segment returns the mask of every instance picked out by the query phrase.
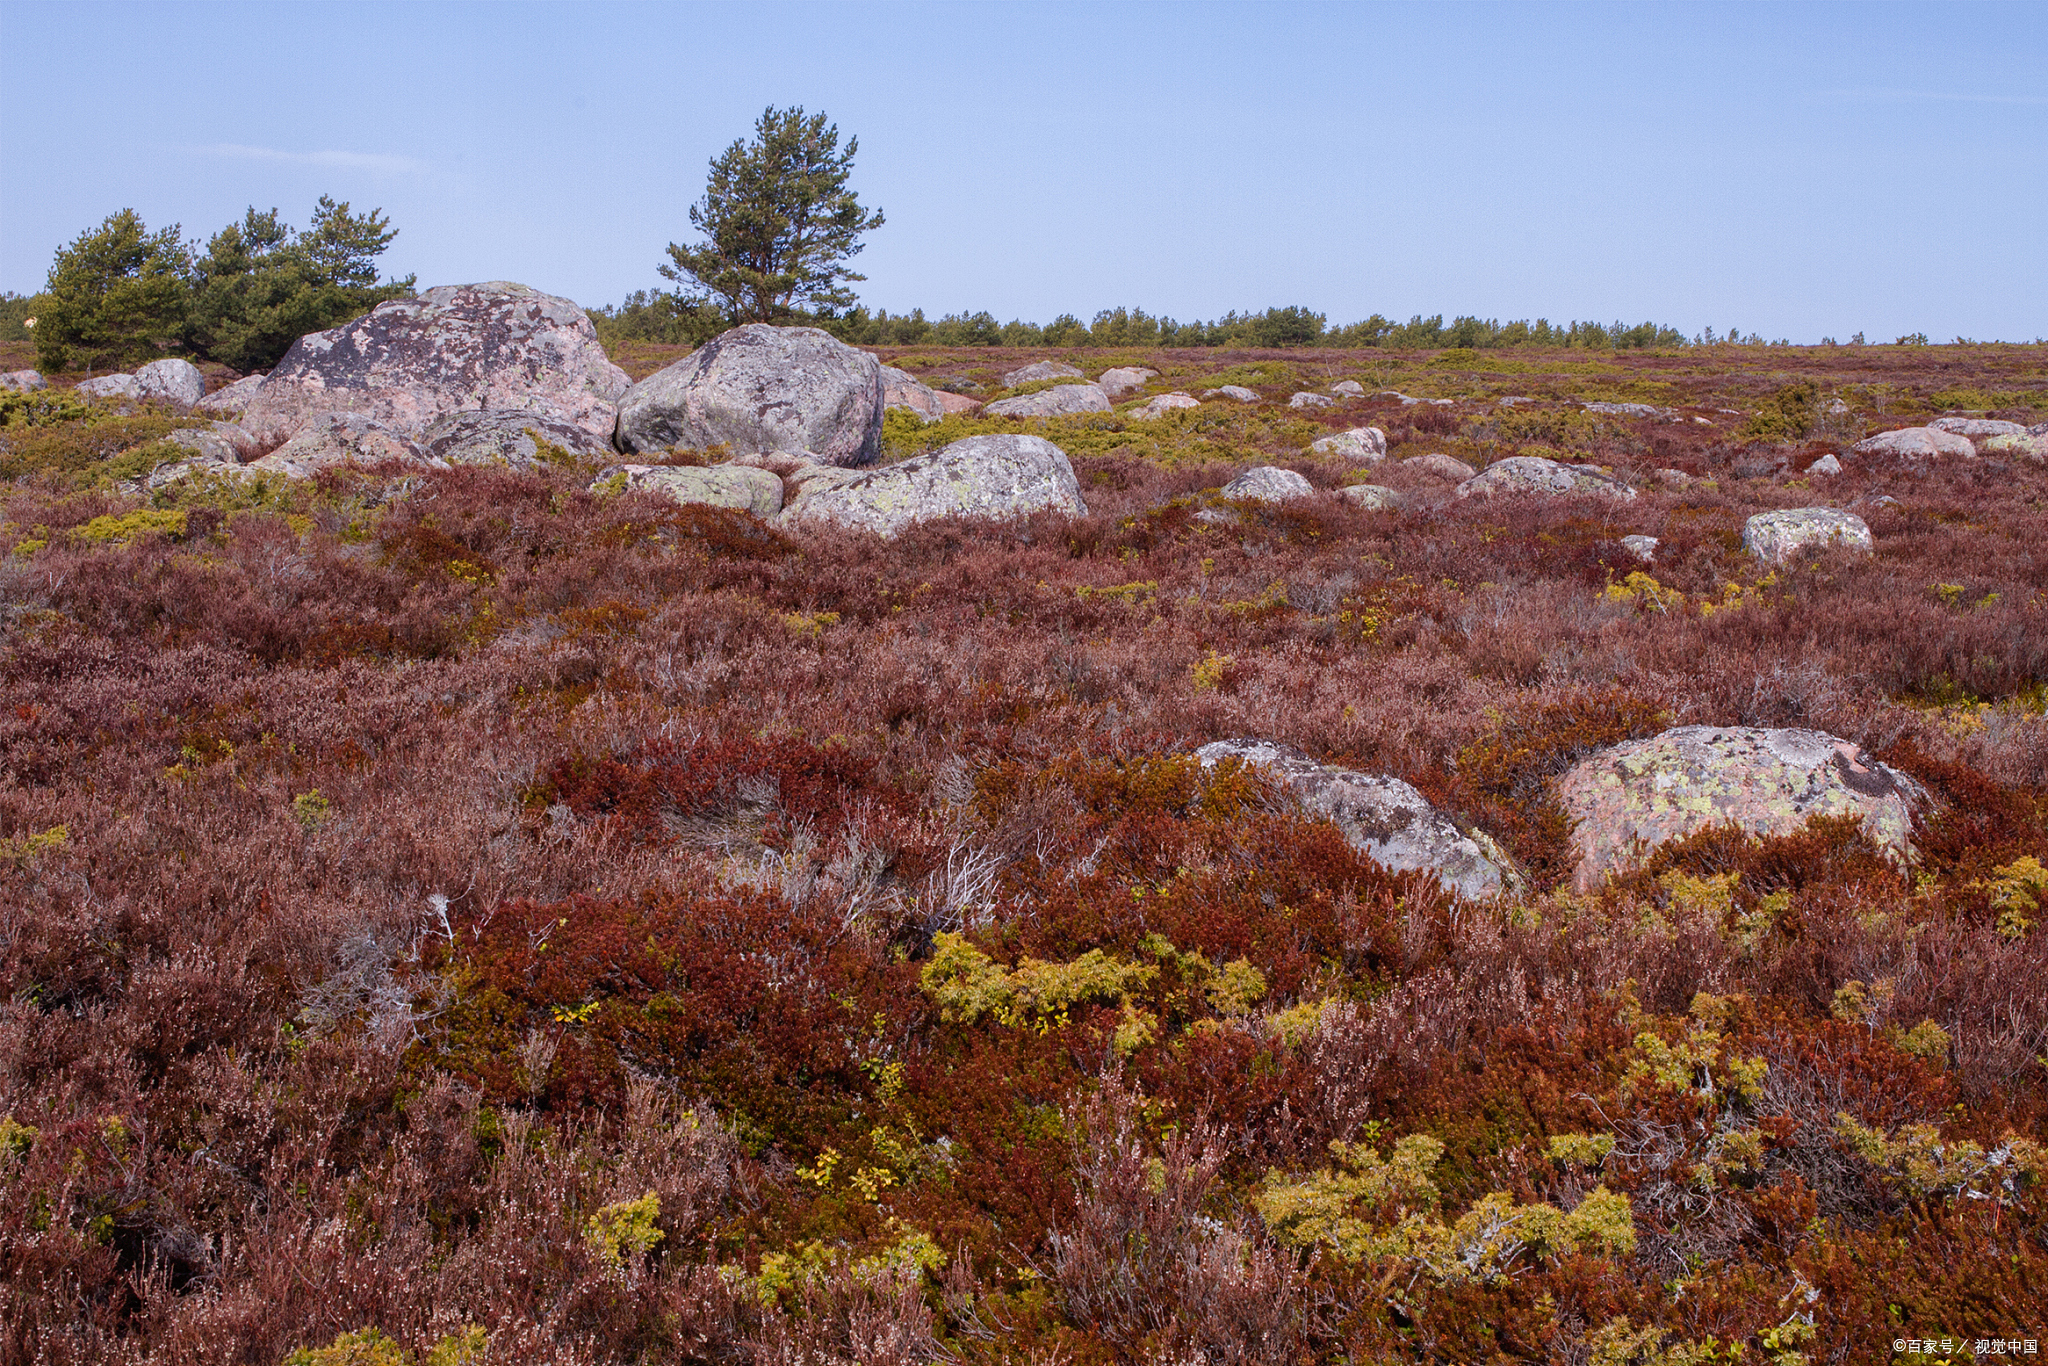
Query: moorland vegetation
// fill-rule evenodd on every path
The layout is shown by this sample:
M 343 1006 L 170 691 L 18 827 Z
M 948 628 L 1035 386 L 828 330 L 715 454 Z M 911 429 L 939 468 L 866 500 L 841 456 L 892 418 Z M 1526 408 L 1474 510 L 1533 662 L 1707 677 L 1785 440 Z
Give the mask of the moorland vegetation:
M 1811 466 L 1870 432 L 1960 411 L 2048 419 L 2048 355 L 2041 347 L 1167 348 L 1146 341 L 1049 353 L 1089 368 L 1144 363 L 1160 389 L 1247 385 L 1263 402 L 1030 422 L 1072 456 L 1089 514 L 917 525 L 890 541 L 592 487 L 596 462 L 130 485 L 184 413 L 45 391 L 0 399 L 0 1362 L 1599 1362 L 1601 1366 L 1950 1360 L 1939 1344 L 2042 1337 L 2048 1269 L 2048 590 L 2040 552 L 2048 475 L 2023 459 Z M 1578 894 L 1549 780 L 1597 748 L 1687 722 L 1811 727 L 1856 740 L 1930 790 L 1904 866 L 1840 820 L 1765 840 L 1712 828 Z M 1251 769 L 1196 763 L 1195 745 L 1249 734 L 1406 781 L 1516 856 L 1530 892 L 1480 904 L 1374 863 Z M 1636 500 L 1450 499 L 1408 455 L 1596 461 L 1643 490 Z M 1369 421 L 1389 439 L 1369 478 L 1410 495 L 1394 512 L 1321 497 L 1197 517 L 1247 464 L 1281 464 L 1325 492 L 1369 474 L 1308 452 L 1312 439 Z M 1826 550 L 1767 568 L 1739 548 L 1747 515 L 1824 501 L 1862 513 L 1876 553 Z M 991 395 L 1033 352 L 924 339 L 883 359 Z M 887 461 L 1019 421 L 889 414 Z M 636 379 L 682 354 L 645 339 L 614 348 Z M 1344 378 L 1366 392 L 1325 410 L 1285 402 Z M 1652 565 L 1620 540 L 1659 536 Z

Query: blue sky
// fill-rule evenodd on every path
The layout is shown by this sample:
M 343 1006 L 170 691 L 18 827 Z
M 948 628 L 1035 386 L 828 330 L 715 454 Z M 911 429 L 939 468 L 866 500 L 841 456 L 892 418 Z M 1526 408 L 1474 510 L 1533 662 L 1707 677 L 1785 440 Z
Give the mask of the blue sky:
M 1185 319 L 1300 302 L 1345 323 L 1373 313 L 1646 320 L 1812 341 L 1825 335 L 2035 340 L 2048 326 L 2048 4 L 1833 5 L 1145 4 L 59 4 L 0 1 L 0 289 L 39 289 L 55 248 L 123 206 L 202 238 L 256 204 L 302 225 L 320 193 L 384 210 L 402 231 L 384 263 L 427 284 L 513 278 L 594 306 L 651 286 L 714 157 L 772 103 L 824 111 L 860 144 L 853 185 L 888 218 L 857 261 L 870 307 L 976 310 L 1039 321 L 1124 304 Z

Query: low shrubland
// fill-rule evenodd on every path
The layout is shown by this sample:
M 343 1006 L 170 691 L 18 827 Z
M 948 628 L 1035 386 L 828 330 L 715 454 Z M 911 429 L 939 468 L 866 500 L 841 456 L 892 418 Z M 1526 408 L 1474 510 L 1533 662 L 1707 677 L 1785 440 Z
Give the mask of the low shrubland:
M 572 464 L 135 490 L 125 458 L 178 420 L 53 400 L 5 427 L 0 588 L 0 1361 L 286 1362 L 705 1361 L 1837 1361 L 1886 1359 L 1895 1339 L 2039 1337 L 2048 1255 L 2048 936 L 2048 628 L 2039 468 L 1984 461 L 1919 474 L 1855 463 L 1824 495 L 1869 519 L 1878 553 L 1808 555 L 1768 572 L 1739 550 L 1746 514 L 1820 499 L 1799 475 L 1838 395 L 1869 425 L 1936 412 L 1940 392 L 1971 387 L 2034 422 L 2048 415 L 2039 351 L 1991 347 L 1930 363 L 1901 349 L 1735 350 L 1608 361 L 1330 353 L 1129 352 L 1187 390 L 1234 377 L 1273 398 L 1340 378 L 1463 402 L 1451 410 L 1370 398 L 1334 412 L 1217 403 L 1147 424 L 1099 414 L 1041 424 L 1074 457 L 1088 516 L 920 526 L 889 542 L 600 491 Z M 1858 740 L 1931 790 L 1907 868 L 1840 821 L 1761 841 L 1708 829 L 1589 894 L 1574 894 L 1548 779 L 1606 744 L 1691 722 L 1810 726 Z M 1195 744 L 1246 734 L 1403 779 L 1502 842 L 1533 875 L 1527 898 L 1482 906 L 1371 862 L 1250 769 L 1196 762 Z M 1314 436 L 1371 420 L 1400 456 L 1440 450 L 1478 463 L 1543 446 L 1642 481 L 1633 505 L 1443 500 L 1396 463 L 1363 471 L 1307 453 Z M 1370 476 L 1417 495 L 1393 514 L 1322 500 L 1195 517 L 1243 466 L 1273 460 L 1327 489 Z M 892 423 L 891 459 L 1002 422 Z M 923 349 L 900 356 L 931 379 L 1032 357 Z M 1581 412 L 1564 397 L 1657 402 L 1682 420 Z M 1649 566 L 1619 540 L 1661 537 Z M 1527 412 L 1470 400 L 1532 394 Z

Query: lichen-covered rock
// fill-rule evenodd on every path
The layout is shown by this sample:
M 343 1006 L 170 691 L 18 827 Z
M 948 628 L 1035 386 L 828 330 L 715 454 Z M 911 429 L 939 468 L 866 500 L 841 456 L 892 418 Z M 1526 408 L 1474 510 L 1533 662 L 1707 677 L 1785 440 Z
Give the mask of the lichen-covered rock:
M 542 462 L 538 444 L 542 440 L 577 457 L 595 458 L 612 454 L 611 445 L 582 427 L 543 413 L 510 409 L 449 413 L 424 430 L 418 443 L 425 456 L 455 465 L 503 462 L 519 469 L 531 468 Z
M 1649 404 L 1632 402 L 1588 402 L 1583 405 L 1585 411 L 1599 414 L 1640 418 L 1673 417 L 1672 410 Z
M 1504 494 L 1536 494 L 1554 496 L 1589 495 L 1628 500 L 1636 498 L 1636 490 L 1607 471 L 1588 465 L 1567 465 L 1541 457 L 1515 456 L 1498 460 L 1457 488 L 1456 497 L 1463 498 Z
M 1620 543 L 1623 548 L 1638 559 L 1647 562 L 1652 561 L 1660 542 L 1659 538 L 1643 534 L 1633 534 L 1622 537 Z
M 1110 401 L 1101 387 L 1092 383 L 1082 382 L 1058 385 L 1026 395 L 991 402 L 983 409 L 986 415 L 1021 417 L 1038 417 L 1112 411 Z
M 2001 433 L 1977 439 L 1974 444 L 1981 455 L 2018 457 L 2038 463 L 2048 461 L 2048 433 L 2037 434 L 2024 429 L 2017 434 Z
M 251 445 L 251 435 L 236 424 L 214 421 L 203 427 L 182 429 L 169 433 L 164 439 L 169 443 L 183 448 L 191 453 L 190 457 L 208 463 L 234 465 L 241 463 L 243 451 Z
M 1746 520 L 1743 531 L 1744 549 L 1766 563 L 1778 564 L 1805 547 L 1837 545 L 1869 553 L 1873 544 L 1868 526 L 1859 516 L 1823 506 L 1780 510 L 1754 515 Z
M 43 390 L 48 387 L 46 379 L 38 371 L 31 369 L 0 373 L 0 391 L 27 392 Z
M 1391 511 L 1400 509 L 1403 500 L 1397 491 L 1380 485 L 1362 484 L 1343 487 L 1337 490 L 1338 495 L 1359 508 L 1368 511 Z
M 748 512 L 765 520 L 781 511 L 784 500 L 783 481 L 768 470 L 729 463 L 710 466 L 658 466 L 638 464 L 617 465 L 601 473 L 591 486 L 594 492 L 615 492 L 627 489 L 654 491 L 681 505 L 706 505 Z
M 1611 872 L 1632 867 L 1657 847 L 1715 825 L 1733 823 L 1758 836 L 1792 833 L 1814 816 L 1856 816 L 1872 840 L 1903 857 L 1909 855 L 1912 812 L 1925 795 L 1914 781 L 1870 757 L 1852 742 L 1814 730 L 1695 726 L 1612 747 L 1574 766 L 1557 780 L 1554 794 L 1573 822 L 1577 888 L 1590 892 Z
M 76 393 L 87 397 L 108 400 L 138 400 L 142 397 L 140 385 L 133 374 L 117 373 L 89 378 L 79 382 L 75 387 Z
M 1334 406 L 1334 400 L 1326 395 L 1301 390 L 1290 397 L 1289 406 L 1293 408 L 1320 408 Z
M 1387 456 L 1387 440 L 1384 431 L 1376 427 L 1366 426 L 1320 438 L 1311 443 L 1311 450 L 1316 453 L 1367 464 L 1377 464 Z
M 947 408 L 939 393 L 906 371 L 890 366 L 881 366 L 884 408 L 900 408 L 914 413 L 927 421 L 937 420 L 945 415 Z
M 265 377 L 261 375 L 249 375 L 201 398 L 195 406 L 203 411 L 241 414 L 248 408 L 261 388 Z
M 1206 768 L 1229 759 L 1263 769 L 1278 777 L 1307 811 L 1333 821 L 1350 845 L 1382 866 L 1398 871 L 1430 872 L 1446 890 L 1474 900 L 1519 891 L 1524 884 L 1511 859 L 1493 840 L 1476 831 L 1465 831 L 1431 805 L 1413 786 L 1399 779 L 1322 765 L 1301 750 L 1260 739 L 1231 739 L 1202 746 L 1195 753 Z
M 1239 499 L 1269 502 L 1277 502 L 1313 496 L 1314 488 L 1306 478 L 1297 472 L 1273 466 L 1262 466 L 1246 470 L 1223 487 L 1220 496 L 1225 499 Z
M 1155 420 L 1172 411 L 1200 408 L 1200 402 L 1184 392 L 1175 391 L 1156 396 L 1144 404 L 1126 413 L 1126 417 L 1133 420 L 1146 421 Z
M 938 451 L 877 469 L 835 472 L 824 480 L 791 479 L 797 486 L 779 521 L 794 526 L 829 522 L 891 536 L 916 523 L 951 516 L 1010 520 L 1048 509 L 1079 517 L 1087 511 L 1068 457 L 1053 443 L 1037 436 L 1005 434 L 968 437 Z
M 1951 457 L 1972 457 L 1976 454 L 1975 447 L 1968 437 L 1933 427 L 1911 427 L 1879 433 L 1856 443 L 1852 449 L 1855 454 L 1869 456 L 1889 456 L 1912 459 Z
M 942 411 L 942 415 L 952 414 L 967 415 L 980 411 L 984 403 L 965 394 L 944 390 L 935 390 L 936 397 Z
M 143 365 L 134 374 L 141 396 L 145 399 L 172 403 L 186 407 L 194 406 L 203 396 L 205 391 L 204 376 L 197 366 L 184 359 L 168 358 Z
M 1449 399 L 1431 399 L 1411 396 L 1399 391 L 1379 391 L 1374 397 L 1389 398 L 1396 398 L 1403 406 L 1412 406 L 1420 404 L 1426 404 L 1431 406 L 1448 407 L 1454 406 L 1454 401 Z
M 1105 370 L 1096 381 L 1113 400 L 1141 388 L 1159 373 L 1151 368 L 1131 366 L 1127 367 L 1115 367 Z
M 429 460 L 404 433 L 357 412 L 318 413 L 304 422 L 290 440 L 270 453 L 240 468 L 249 471 L 281 474 L 291 478 L 309 478 L 322 470 L 348 464 L 365 465 L 396 463 L 424 468 L 446 468 L 444 461 Z
M 1988 440 L 1999 437 L 2027 436 L 2027 429 L 2023 424 L 2002 420 L 1968 417 L 1943 417 L 1926 424 L 1928 429 L 1958 435 L 1969 440 L 1981 454 Z
M 1806 468 L 1804 473 L 1810 476 L 1831 477 L 1843 473 L 1843 467 L 1836 455 L 1831 452 L 1823 455 Z
M 1002 375 L 1002 384 L 1007 388 L 1040 381 L 1064 378 L 1084 378 L 1082 371 L 1066 363 L 1050 361 L 1041 361 L 1024 366 Z
M 1457 483 L 1461 483 L 1474 477 L 1478 473 L 1472 466 L 1447 454 L 1441 453 L 1428 453 L 1405 458 L 1400 462 L 1401 468 L 1416 471 Z
M 1357 381 L 1348 379 L 1339 381 L 1328 387 L 1333 394 L 1349 397 L 1362 397 L 1365 391 L 1362 384 Z
M 727 331 L 683 359 L 632 386 L 619 403 L 615 445 L 625 453 L 723 445 L 734 454 L 801 449 L 832 465 L 852 468 L 872 465 L 880 456 L 885 387 L 878 360 L 819 329 L 751 324 Z
M 1201 398 L 1225 397 L 1238 402 L 1254 403 L 1259 401 L 1259 396 L 1253 389 L 1232 383 L 1202 392 Z

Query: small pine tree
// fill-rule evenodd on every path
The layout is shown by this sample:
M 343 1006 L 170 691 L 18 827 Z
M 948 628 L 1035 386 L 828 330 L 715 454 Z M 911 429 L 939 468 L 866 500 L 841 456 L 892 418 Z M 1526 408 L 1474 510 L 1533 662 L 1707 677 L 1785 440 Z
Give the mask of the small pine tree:
M 843 264 L 860 251 L 859 234 L 883 224 L 882 211 L 865 212 L 847 183 L 859 140 L 850 137 L 843 152 L 838 149 L 838 130 L 821 114 L 807 116 L 801 107 L 782 110 L 769 107 L 757 122 L 753 143 L 737 140 L 711 164 L 705 196 L 689 210 L 690 223 L 708 239 L 698 246 L 668 245 L 672 263 L 659 268 L 665 277 L 678 281 L 693 280 L 721 300 L 732 324 L 784 321 L 798 315 L 798 301 L 826 315 L 851 306 L 855 297 L 843 284 L 866 279 Z
M 191 261 L 177 225 L 152 234 L 133 209 L 122 209 L 57 252 L 47 278 L 48 306 L 41 310 L 35 330 L 38 366 L 43 371 L 61 371 L 80 365 L 95 367 L 142 363 L 162 357 L 180 338 L 185 324 Z

